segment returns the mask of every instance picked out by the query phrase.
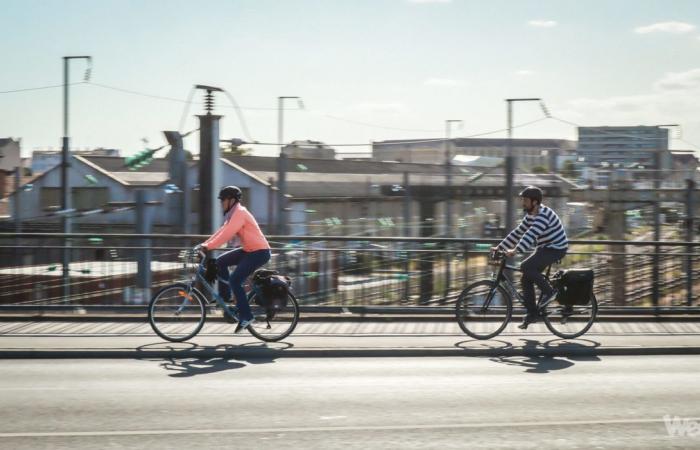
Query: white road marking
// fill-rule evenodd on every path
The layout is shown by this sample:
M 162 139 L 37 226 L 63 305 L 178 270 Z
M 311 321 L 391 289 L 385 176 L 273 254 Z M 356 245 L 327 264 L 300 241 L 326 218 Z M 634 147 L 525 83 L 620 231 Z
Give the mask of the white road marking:
M 517 422 L 473 423 L 438 424 L 384 425 L 331 426 L 325 427 L 266 428 L 238 429 L 200 429 L 144 430 L 134 430 L 54 432 L 30 432 L 0 433 L 0 438 L 35 437 L 66 437 L 121 436 L 158 435 L 196 435 L 219 434 L 254 433 L 314 432 L 343 431 L 381 431 L 402 430 L 463 429 L 494 428 L 525 427 L 574 426 L 597 425 L 616 425 L 635 424 L 664 423 L 664 418 L 650 418 L 646 419 L 616 419 L 604 420 Z M 686 418 L 691 421 L 700 421 L 700 417 Z

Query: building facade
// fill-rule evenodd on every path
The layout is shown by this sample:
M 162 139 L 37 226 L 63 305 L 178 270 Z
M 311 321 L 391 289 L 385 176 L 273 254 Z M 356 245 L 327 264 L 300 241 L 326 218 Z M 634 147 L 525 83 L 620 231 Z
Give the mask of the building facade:
M 301 141 L 293 141 L 292 143 L 285 145 L 282 149 L 283 153 L 289 157 L 294 158 L 332 159 L 336 159 L 336 150 L 319 141 L 307 140 L 303 140 Z
M 536 168 L 544 168 L 551 173 L 561 170 L 564 161 L 576 155 L 576 141 L 553 139 L 512 139 L 513 153 L 516 159 L 516 169 L 521 172 L 531 172 Z M 414 140 L 394 140 L 374 142 L 372 145 L 373 159 L 380 161 L 396 161 L 418 163 L 441 163 L 445 161 L 446 151 L 444 140 L 440 139 L 416 139 Z M 449 141 L 449 151 L 451 156 L 477 156 L 497 158 L 506 158 L 509 140 L 500 138 L 456 138 Z
M 32 153 L 31 167 L 32 173 L 37 174 L 43 173 L 48 171 L 61 163 L 62 158 L 62 154 L 61 150 L 52 150 L 34 150 Z M 117 149 L 113 149 L 97 148 L 99 149 L 87 150 L 71 150 L 71 155 L 88 156 L 119 156 L 121 152 Z
M 578 155 L 584 165 L 591 167 L 628 167 L 635 166 L 649 168 L 655 168 L 655 153 L 659 152 L 661 169 L 670 169 L 672 165 L 672 158 L 669 149 L 669 130 L 658 126 L 605 126 L 601 127 L 578 127 Z
M 21 167 L 21 160 L 20 153 L 21 139 L 15 140 L 12 138 L 0 138 L 0 170 L 7 172 L 14 171 L 16 167 Z

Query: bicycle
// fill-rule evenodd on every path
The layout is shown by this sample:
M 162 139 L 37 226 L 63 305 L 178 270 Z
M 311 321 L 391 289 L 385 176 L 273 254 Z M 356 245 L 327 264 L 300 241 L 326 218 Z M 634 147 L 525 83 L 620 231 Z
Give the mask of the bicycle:
M 498 267 L 492 278 L 475 282 L 463 290 L 456 303 L 456 318 L 461 329 L 472 338 L 483 340 L 493 338 L 503 331 L 511 319 L 513 307 L 513 298 L 517 299 L 521 305 L 525 305 L 523 297 L 516 289 L 506 270 L 521 271 L 518 267 L 508 265 L 504 252 L 493 250 L 489 256 L 490 264 Z M 572 339 L 581 336 L 589 330 L 597 317 L 598 305 L 592 290 L 588 302 L 582 305 L 562 305 L 554 298 L 544 302 L 541 292 L 537 304 L 537 312 L 551 333 L 565 339 Z M 551 264 L 546 270 L 545 277 L 550 282 Z M 491 324 L 494 328 L 489 328 Z
M 217 305 L 223 309 L 225 318 L 228 322 L 235 323 L 239 321 L 237 309 L 234 305 L 230 305 L 220 296 L 215 288 L 204 276 L 205 271 L 206 255 L 200 251 L 189 250 L 183 255 L 186 269 L 194 273 L 189 280 L 165 286 L 154 295 L 149 304 L 148 313 L 149 322 L 157 335 L 170 342 L 182 342 L 191 339 L 199 333 L 205 322 L 208 306 Z M 263 341 L 270 342 L 282 340 L 291 334 L 298 323 L 299 315 L 298 302 L 292 293 L 288 292 L 286 302 L 279 301 L 269 302 L 264 299 L 255 284 L 248 294 L 248 299 L 255 321 L 246 328 L 253 336 Z M 210 296 L 205 296 L 194 284 L 199 283 Z M 201 261 L 196 261 L 199 256 Z

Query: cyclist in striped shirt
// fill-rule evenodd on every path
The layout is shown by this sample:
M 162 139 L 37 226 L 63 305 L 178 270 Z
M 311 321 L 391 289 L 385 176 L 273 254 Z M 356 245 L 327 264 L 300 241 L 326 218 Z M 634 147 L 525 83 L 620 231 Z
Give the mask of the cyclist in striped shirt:
M 536 284 L 544 295 L 542 301 L 548 301 L 557 295 L 557 291 L 550 285 L 542 273 L 545 268 L 551 264 L 562 259 L 566 254 L 568 247 L 568 240 L 563 226 L 557 214 L 550 208 L 542 204 L 542 191 L 534 186 L 529 186 L 520 193 L 523 209 L 526 214 L 519 226 L 509 233 L 506 237 L 496 248 L 505 252 L 506 256 L 511 257 L 518 253 L 524 253 L 534 248 L 534 252 L 521 263 L 523 295 L 527 312 L 519 328 L 526 329 L 529 324 L 536 322 L 538 317 L 535 296 L 534 284 Z

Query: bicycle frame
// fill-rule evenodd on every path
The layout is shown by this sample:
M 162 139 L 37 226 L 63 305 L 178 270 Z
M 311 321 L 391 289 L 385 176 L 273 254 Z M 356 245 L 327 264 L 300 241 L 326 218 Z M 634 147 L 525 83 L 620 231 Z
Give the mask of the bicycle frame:
M 494 286 L 489 292 L 486 300 L 481 308 L 482 312 L 485 312 L 488 308 L 495 295 L 498 286 L 502 286 L 510 296 L 519 302 L 523 306 L 525 306 L 524 298 L 522 296 L 515 287 L 513 282 L 507 274 L 506 270 L 509 270 L 521 272 L 521 268 L 507 264 L 507 259 L 503 257 L 498 269 L 497 273 L 493 276 Z M 540 309 L 546 306 L 556 299 L 553 298 L 543 304 L 541 302 L 543 294 L 541 292 L 537 304 L 537 309 Z M 551 272 L 551 264 L 547 268 L 545 275 L 546 280 L 549 282 L 549 276 Z
M 188 283 L 188 296 L 191 295 L 195 282 L 198 280 L 214 300 L 216 304 L 220 306 L 230 316 L 235 320 L 238 321 L 237 317 L 232 310 L 233 307 L 235 312 L 235 306 L 231 307 L 219 294 L 213 285 L 208 282 L 204 277 L 206 257 L 203 257 L 198 266 L 197 270 Z M 178 313 L 182 311 L 186 305 L 187 297 L 178 310 Z M 252 289 L 248 296 L 249 300 L 253 292 Z M 220 280 L 218 282 L 224 282 L 226 281 Z M 208 302 L 210 305 L 212 302 Z

